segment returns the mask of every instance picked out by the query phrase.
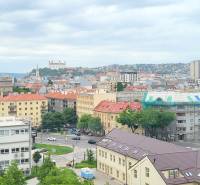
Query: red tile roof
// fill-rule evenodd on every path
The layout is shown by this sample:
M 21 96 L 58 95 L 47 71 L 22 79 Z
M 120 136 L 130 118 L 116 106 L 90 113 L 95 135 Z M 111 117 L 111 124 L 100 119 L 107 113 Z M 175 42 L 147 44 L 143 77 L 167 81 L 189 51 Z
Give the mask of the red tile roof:
M 94 111 L 99 112 L 117 113 L 119 113 L 125 110 L 129 107 L 133 110 L 141 110 L 141 104 L 138 102 L 113 102 L 104 100 L 105 101 L 100 102 L 95 108 Z
M 66 93 L 68 94 L 63 94 L 59 92 L 52 92 L 54 93 L 49 93 L 45 95 L 47 98 L 52 99 L 58 99 L 62 100 L 67 99 L 72 100 L 76 100 L 77 96 L 77 94 L 72 92 Z
M 131 91 L 143 91 L 148 89 L 148 87 L 146 86 L 138 85 L 136 86 L 128 86 L 127 85 L 126 90 Z
M 8 96 L 2 97 L 0 97 L 0 101 L 32 101 L 36 100 L 34 101 L 41 100 L 47 100 L 47 98 L 41 95 L 37 94 L 19 94 L 15 95 L 13 94 Z

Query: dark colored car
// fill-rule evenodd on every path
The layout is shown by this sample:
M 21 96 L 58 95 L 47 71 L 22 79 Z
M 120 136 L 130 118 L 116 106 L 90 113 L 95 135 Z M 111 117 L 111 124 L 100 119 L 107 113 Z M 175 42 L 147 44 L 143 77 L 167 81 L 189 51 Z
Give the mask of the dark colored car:
M 74 137 L 72 137 L 72 140 L 80 140 L 80 137 L 78 136 Z
M 91 139 L 87 141 L 89 142 L 87 143 L 92 144 L 96 144 L 96 141 L 92 139 Z

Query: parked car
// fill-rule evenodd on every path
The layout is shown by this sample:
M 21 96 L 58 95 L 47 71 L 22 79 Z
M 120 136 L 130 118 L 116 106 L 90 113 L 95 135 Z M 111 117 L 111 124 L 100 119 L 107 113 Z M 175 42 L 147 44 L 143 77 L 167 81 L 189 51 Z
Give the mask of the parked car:
M 82 133 L 78 132 L 73 133 L 77 136 L 81 136 L 81 134 Z
M 89 142 L 87 143 L 92 144 L 96 144 L 96 141 L 92 139 L 91 139 L 87 141 Z
M 74 137 L 72 137 L 72 140 L 80 140 L 80 137 L 78 136 Z
M 52 137 L 48 137 L 47 140 L 50 141 L 56 141 L 56 138 Z

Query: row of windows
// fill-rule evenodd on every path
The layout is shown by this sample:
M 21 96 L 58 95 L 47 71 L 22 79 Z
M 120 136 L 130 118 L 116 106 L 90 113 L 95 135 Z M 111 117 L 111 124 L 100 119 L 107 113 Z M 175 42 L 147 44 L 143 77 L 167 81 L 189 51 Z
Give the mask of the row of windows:
M 0 161 L 0 170 L 2 170 L 4 168 L 9 166 L 10 162 L 9 160 L 2 160 L 4 161 Z M 13 160 L 18 164 L 25 164 L 29 163 L 29 159 L 25 158 L 26 159 L 17 160 Z
M 101 156 L 103 158 L 107 159 L 107 152 L 104 151 L 99 149 L 99 156 Z M 118 164 L 124 166 L 125 166 L 125 160 L 119 157 L 118 160 Z M 115 162 L 116 160 L 115 155 L 110 154 L 110 161 L 111 161 Z
M 145 177 L 150 177 L 150 169 L 146 167 L 145 168 Z M 137 170 L 134 170 L 134 178 L 138 178 L 138 174 Z
M 21 151 L 22 152 L 28 152 L 29 150 L 29 148 L 27 147 L 22 147 L 20 148 L 13 148 L 11 149 L 11 153 L 17 153 Z M 8 149 L 0 149 L 0 154 L 9 154 L 10 153 L 10 149 L 6 148 Z
M 17 104 L 21 105 L 24 104 L 20 102 Z M 25 105 L 28 105 L 28 102 L 24 102 Z M 34 102 L 29 102 L 30 105 L 34 104 L 32 103 Z M 15 104 L 14 103 L 10 103 L 11 106 Z M 44 100 L 43 102 L 42 100 L 42 104 L 45 104 Z M 4 105 L 3 101 L 1 104 L 2 105 Z M 39 102 L 36 102 L 36 104 L 39 104 Z
M 11 130 L 11 135 L 27 134 L 28 134 L 28 129 L 14 129 L 16 130 Z M 10 130 L 0 130 L 0 137 L 9 136 L 10 132 Z
M 108 165 L 105 164 L 100 162 L 99 165 L 99 169 L 103 171 L 108 174 L 116 176 L 117 178 L 121 178 L 120 177 L 121 174 L 122 176 L 123 181 L 125 181 L 126 178 L 125 173 L 122 173 L 120 174 L 119 170 L 113 170 L 113 168 L 108 166 Z

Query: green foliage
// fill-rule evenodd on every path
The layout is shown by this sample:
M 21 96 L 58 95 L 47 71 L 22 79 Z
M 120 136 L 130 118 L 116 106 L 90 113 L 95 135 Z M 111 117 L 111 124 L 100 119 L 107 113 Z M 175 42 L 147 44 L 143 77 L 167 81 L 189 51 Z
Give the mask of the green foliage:
M 117 92 L 123 91 L 124 90 L 124 86 L 122 82 L 117 82 L 117 88 L 116 86 Z
M 88 130 L 94 133 L 98 133 L 99 132 L 101 133 L 103 129 L 100 118 L 96 117 L 92 117 L 92 116 L 88 114 L 83 114 L 85 115 L 82 115 L 78 122 L 77 127 L 83 131 L 84 131 Z
M 100 118 L 96 117 L 91 117 L 91 118 L 88 123 L 88 127 L 91 131 L 95 133 L 100 132 L 101 132 L 103 128 L 102 127 L 101 121 Z
M 51 154 L 56 155 L 61 155 L 69 153 L 73 151 L 73 149 L 69 147 L 65 146 L 50 145 L 48 144 L 35 144 L 34 147 L 40 149 L 44 148 L 45 149 Z
M 63 111 L 63 115 L 65 124 L 76 124 L 77 120 L 77 116 L 73 108 L 67 108 Z
M 131 127 L 132 132 L 134 133 L 135 131 L 138 127 L 141 122 L 140 123 L 141 119 L 141 112 L 137 111 L 134 111 L 129 108 L 128 109 L 122 112 L 117 119 L 117 122 L 121 123 L 123 125 L 127 125 L 130 129 Z
M 18 167 L 16 163 L 14 161 L 5 172 L 5 174 L 1 177 L 0 178 L 0 185 L 26 185 L 25 177 L 22 171 L 18 169 Z
M 65 124 L 75 124 L 77 120 L 77 117 L 75 113 L 74 109 L 70 108 L 66 108 L 63 112 L 49 112 L 47 113 L 42 116 L 42 126 L 44 129 L 48 129 L 52 130 L 56 128 L 59 129 L 63 128 Z
M 96 168 L 97 166 L 97 162 L 96 161 L 90 162 L 86 160 L 81 161 L 80 163 L 76 163 L 75 166 L 75 168 L 79 169 L 82 168 L 87 168 L 85 167 L 90 168 Z
M 158 132 L 163 130 L 171 124 L 175 119 L 175 115 L 173 112 L 165 111 L 167 110 L 151 109 L 147 109 L 140 111 L 133 111 L 129 109 L 127 109 L 121 113 L 117 119 L 117 121 L 123 125 L 126 125 L 133 130 L 131 131 L 134 132 L 137 127 L 140 126 L 144 128 L 146 134 L 151 136 L 152 137 L 157 137 L 158 133 Z
M 27 93 L 32 91 L 28 88 L 22 87 L 13 87 L 13 92 L 22 93 Z
M 95 161 L 94 155 L 94 153 L 91 149 L 87 149 L 86 156 L 87 156 L 87 160 L 90 164 L 91 163 Z
M 92 117 L 92 116 L 88 114 L 83 114 L 85 115 L 82 115 L 78 122 L 77 126 L 79 129 L 86 130 L 88 128 L 88 124 L 90 120 Z
M 41 155 L 37 150 L 33 155 L 33 161 L 37 164 L 41 158 L 42 156 Z

